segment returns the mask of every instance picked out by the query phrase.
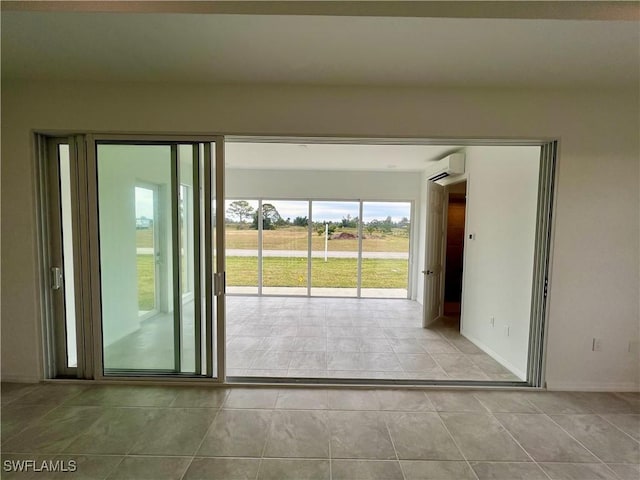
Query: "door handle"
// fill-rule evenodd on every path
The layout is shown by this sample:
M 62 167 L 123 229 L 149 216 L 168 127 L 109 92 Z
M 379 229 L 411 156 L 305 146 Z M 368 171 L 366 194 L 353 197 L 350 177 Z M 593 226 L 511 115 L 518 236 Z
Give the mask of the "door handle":
M 214 286 L 213 290 L 214 296 L 220 296 L 225 294 L 226 288 L 226 272 L 222 272 L 220 273 L 214 273 L 213 276 L 214 282 Z
M 432 275 L 434 272 L 435 271 L 427 270 L 423 270 L 422 273 L 426 275 Z
M 51 290 L 59 290 L 62 288 L 63 280 L 63 275 L 61 267 L 51 267 Z

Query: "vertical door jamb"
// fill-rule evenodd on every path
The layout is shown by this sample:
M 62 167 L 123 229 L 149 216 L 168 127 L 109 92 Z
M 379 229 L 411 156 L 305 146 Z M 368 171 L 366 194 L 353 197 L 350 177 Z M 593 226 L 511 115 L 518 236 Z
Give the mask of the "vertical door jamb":
M 67 141 L 59 138 L 48 138 L 46 148 L 46 156 L 44 160 L 43 171 L 46 176 L 47 220 L 48 233 L 47 238 L 47 262 L 45 274 L 46 281 L 45 286 L 49 299 L 50 319 L 49 323 L 51 352 L 49 359 L 52 363 L 51 376 L 55 377 L 59 375 L 66 375 L 70 373 L 67 367 L 66 320 L 65 297 L 64 293 L 66 286 L 63 281 L 54 292 L 53 268 L 59 268 L 58 272 L 63 272 L 63 249 L 62 216 L 60 185 L 59 146 Z M 61 279 L 55 279 L 56 283 Z
M 193 301 L 194 303 L 194 335 L 195 367 L 195 374 L 202 374 L 202 342 L 201 338 L 202 334 L 202 297 L 201 280 L 202 276 L 200 243 L 201 239 L 200 184 L 200 148 L 198 143 L 194 143 L 192 147 L 192 192 L 193 214 L 194 219 L 193 224 L 193 255 L 194 273 L 193 271 L 194 285 Z
M 206 368 L 206 373 L 207 377 L 214 377 L 213 364 L 213 318 L 214 313 L 213 306 L 214 297 L 213 284 L 214 275 L 213 260 L 212 221 L 212 157 L 213 153 L 210 142 L 205 142 L 204 147 L 203 173 L 204 233 L 204 247 L 205 267 L 204 272 L 205 294 L 205 323 L 206 327 L 205 338 Z
M 541 145 L 540 161 L 539 184 L 536 233 L 532 290 L 527 381 L 532 387 L 543 387 L 545 379 L 544 374 L 546 332 L 546 316 L 547 308 L 552 231 L 553 208 L 558 142 L 555 141 Z
M 216 302 L 217 313 L 216 317 L 217 335 L 217 345 L 215 345 L 217 356 L 217 379 L 219 383 L 224 383 L 226 376 L 226 351 L 225 347 L 226 341 L 225 325 L 226 285 L 225 258 L 225 210 L 224 206 L 225 192 L 224 187 L 225 181 L 224 174 L 225 159 L 224 152 L 224 136 L 219 136 L 215 138 L 215 187 L 216 215 L 216 259 L 217 273 L 219 280 Z
M 180 170 L 179 165 L 178 147 L 177 143 L 171 143 L 171 193 L 172 227 L 171 231 L 172 239 L 172 249 L 173 253 L 172 258 L 173 266 L 172 271 L 173 283 L 173 317 L 174 327 L 173 331 L 174 341 L 174 369 L 177 373 L 181 372 L 182 349 L 182 313 L 181 262 L 180 216 L 179 195 L 180 184 L 179 177 Z

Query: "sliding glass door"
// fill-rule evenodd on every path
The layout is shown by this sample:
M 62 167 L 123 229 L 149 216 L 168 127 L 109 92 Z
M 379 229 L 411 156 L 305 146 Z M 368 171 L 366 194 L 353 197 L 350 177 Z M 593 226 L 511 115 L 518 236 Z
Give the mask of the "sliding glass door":
M 109 140 L 95 141 L 95 161 L 97 185 L 102 364 L 103 375 L 157 374 L 217 376 L 216 338 L 218 333 L 216 319 L 224 291 L 224 255 L 220 255 L 223 245 L 215 245 L 224 233 L 224 221 L 218 221 L 216 207 L 215 143 L 192 142 Z

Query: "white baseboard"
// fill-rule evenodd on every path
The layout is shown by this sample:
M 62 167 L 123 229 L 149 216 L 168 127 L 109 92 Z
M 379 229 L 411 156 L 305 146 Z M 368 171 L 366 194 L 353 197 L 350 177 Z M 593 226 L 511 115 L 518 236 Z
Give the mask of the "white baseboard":
M 13 375 L 1 374 L 1 382 L 24 383 L 38 383 L 42 380 L 39 377 L 33 376 Z
M 576 391 L 599 392 L 640 392 L 640 384 L 632 382 L 620 382 L 616 383 L 604 382 L 566 382 L 560 381 L 556 382 L 552 381 L 547 381 L 546 389 L 550 391 Z
M 527 377 L 526 373 L 512 364 L 490 348 L 477 339 L 469 335 L 466 334 L 460 333 L 495 360 L 501 364 L 510 371 L 524 381 Z

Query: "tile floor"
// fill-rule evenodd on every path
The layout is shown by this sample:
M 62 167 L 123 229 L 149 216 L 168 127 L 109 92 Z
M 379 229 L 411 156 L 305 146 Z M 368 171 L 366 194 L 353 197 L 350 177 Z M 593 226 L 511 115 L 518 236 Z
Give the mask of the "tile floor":
M 519 378 L 460 334 L 457 319 L 449 319 L 426 329 L 422 328 L 422 308 L 416 301 L 397 299 L 355 299 L 228 296 L 227 301 L 227 376 L 262 376 L 340 378 L 464 380 L 495 380 L 519 381 Z
M 600 479 L 637 480 L 640 476 L 640 394 L 492 391 L 411 390 L 403 389 L 220 388 L 199 386 L 136 386 L 60 384 L 3 384 L 2 389 L 2 479 L 40 479 L 61 478 L 161 480 L 230 479 L 407 479 L 506 479 L 583 480 Z M 27 459 L 41 462 L 76 462 L 77 473 L 8 472 L 6 467 Z

